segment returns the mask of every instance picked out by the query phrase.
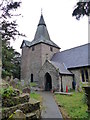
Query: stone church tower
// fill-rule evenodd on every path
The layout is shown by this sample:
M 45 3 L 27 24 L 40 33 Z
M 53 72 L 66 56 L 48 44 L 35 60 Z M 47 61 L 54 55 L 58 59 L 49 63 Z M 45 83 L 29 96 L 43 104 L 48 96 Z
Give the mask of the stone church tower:
M 55 53 L 59 52 L 60 48 L 60 47 L 56 45 L 53 41 L 51 41 L 46 25 L 42 14 L 41 15 L 38 26 L 37 27 L 37 28 L 34 38 L 31 42 L 24 40 L 23 41 L 21 46 L 22 52 L 21 68 L 21 79 L 24 80 L 25 80 L 25 82 L 31 81 L 31 82 L 35 81 L 38 82 L 39 80 L 38 72 L 39 72 L 42 66 L 46 60 L 46 59 L 50 60 Z

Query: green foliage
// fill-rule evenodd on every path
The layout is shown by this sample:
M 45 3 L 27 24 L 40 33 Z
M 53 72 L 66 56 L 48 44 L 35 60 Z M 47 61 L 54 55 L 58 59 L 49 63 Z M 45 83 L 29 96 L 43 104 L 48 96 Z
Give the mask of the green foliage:
M 10 76 L 13 75 L 15 77 L 20 78 L 20 64 L 17 60 L 17 57 L 14 56 L 17 55 L 17 51 L 16 53 L 12 47 L 10 47 L 10 40 L 14 39 L 15 41 L 15 36 L 18 35 L 22 35 L 17 29 L 17 24 L 15 18 L 16 15 L 18 16 L 21 14 L 17 14 L 15 12 L 20 6 L 21 2 L 20 1 L 16 2 L 12 0 L 0 0 L 0 12 L 1 10 L 0 19 L 1 17 L 0 22 L 0 32 L 2 39 L 1 37 L 2 41 L 2 77 Z
M 19 31 L 16 29 L 17 25 L 14 15 L 15 17 L 17 15 L 18 16 L 21 14 L 16 14 L 15 12 L 20 6 L 21 2 L 18 0 L 18 2 L 16 2 L 12 0 L 0 0 L 0 12 L 1 10 L 0 16 L 1 20 L 0 21 L 0 25 L 1 31 L 0 32 L 2 36 L 2 40 L 4 37 L 4 40 L 8 40 L 7 41 L 11 39 L 11 38 L 14 39 L 15 39 L 15 35 L 20 35 Z
M 16 96 L 18 94 L 14 91 L 13 87 L 9 86 L 8 88 L 2 88 L 0 89 L 0 93 L 2 96 L 2 98 L 9 98 L 13 96 Z
M 14 114 L 11 114 L 8 119 L 8 120 L 12 119 L 13 115 Z
M 7 76 L 11 76 L 12 74 L 7 71 L 3 70 L 2 71 L 2 77 L 5 78 Z
M 87 104 L 87 98 L 85 94 L 83 94 L 82 98 L 82 102 L 85 104 Z
M 41 98 L 40 94 L 38 94 L 34 92 L 32 93 L 30 93 L 30 98 L 40 101 L 41 101 L 42 97 Z
M 10 46 L 9 44 L 8 46 L 6 41 L 2 41 L 2 78 L 5 78 L 7 76 L 11 76 L 12 75 L 15 79 L 15 77 L 19 79 L 20 79 L 20 54 L 17 52 L 11 47 Z
M 38 85 L 34 82 L 31 82 L 30 85 L 30 87 L 36 87 Z
M 55 95 L 57 101 L 59 105 L 63 107 L 67 112 L 70 117 L 73 118 L 83 118 L 84 119 L 88 117 L 88 113 L 86 112 L 87 108 L 87 106 L 84 101 L 83 98 L 84 93 L 78 93 L 80 92 L 76 93 L 78 92 L 72 94 L 74 95 L 71 96 L 59 95 Z

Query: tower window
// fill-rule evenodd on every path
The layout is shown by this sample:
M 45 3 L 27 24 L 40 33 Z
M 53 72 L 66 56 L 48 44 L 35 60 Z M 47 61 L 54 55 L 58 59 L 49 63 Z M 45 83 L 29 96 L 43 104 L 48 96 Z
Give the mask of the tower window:
M 53 47 L 50 47 L 50 51 L 53 52 Z
M 33 82 L 33 74 L 31 74 L 31 82 Z
M 34 45 L 33 47 L 32 45 L 32 51 L 36 50 L 35 49 Z

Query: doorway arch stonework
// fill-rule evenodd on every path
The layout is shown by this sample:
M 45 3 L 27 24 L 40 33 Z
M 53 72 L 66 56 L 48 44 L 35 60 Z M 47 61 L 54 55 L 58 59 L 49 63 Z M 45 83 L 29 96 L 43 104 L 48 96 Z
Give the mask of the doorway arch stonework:
M 44 87 L 45 85 L 45 91 L 49 91 L 52 90 L 52 80 L 51 75 L 47 72 L 44 77 L 45 77 L 44 85 L 45 83 Z

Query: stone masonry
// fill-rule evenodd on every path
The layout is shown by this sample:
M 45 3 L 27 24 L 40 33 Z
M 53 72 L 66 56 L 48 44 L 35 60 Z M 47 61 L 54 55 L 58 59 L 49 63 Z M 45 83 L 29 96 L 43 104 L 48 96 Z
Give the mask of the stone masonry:
M 57 45 L 51 40 L 42 14 L 41 15 L 34 38 L 31 42 L 24 40 L 23 41 L 21 47 L 22 51 L 21 66 L 21 81 L 22 79 L 25 83 L 26 84 L 30 84 L 30 82 L 37 82 L 39 86 L 45 90 L 57 90 L 61 91 L 61 80 L 62 82 L 64 92 L 66 88 L 66 87 L 67 85 L 69 89 L 72 88 L 72 82 L 75 83 L 76 81 L 77 86 L 80 86 L 80 83 L 87 83 L 87 81 L 90 81 L 90 64 L 88 61 L 88 49 L 90 46 L 90 44 L 87 44 L 73 48 L 63 51 L 60 52 L 60 47 Z M 84 82 L 83 80 L 84 78 Z
M 31 48 L 25 47 L 21 50 L 23 50 L 22 55 L 22 60 L 21 67 L 22 73 L 21 71 L 22 75 L 21 73 L 22 79 L 26 80 L 24 81 L 31 80 L 31 74 L 33 74 L 33 77 L 34 81 L 38 81 L 39 80 L 38 76 L 38 72 L 39 72 L 46 59 L 51 59 L 51 58 L 55 53 L 59 51 L 60 50 L 54 47 L 53 46 L 53 51 L 54 52 L 50 51 L 50 45 L 46 45 L 42 43 L 40 44 L 38 44 L 33 47 L 35 47 L 34 49 L 36 50 L 32 51 L 32 46 Z

